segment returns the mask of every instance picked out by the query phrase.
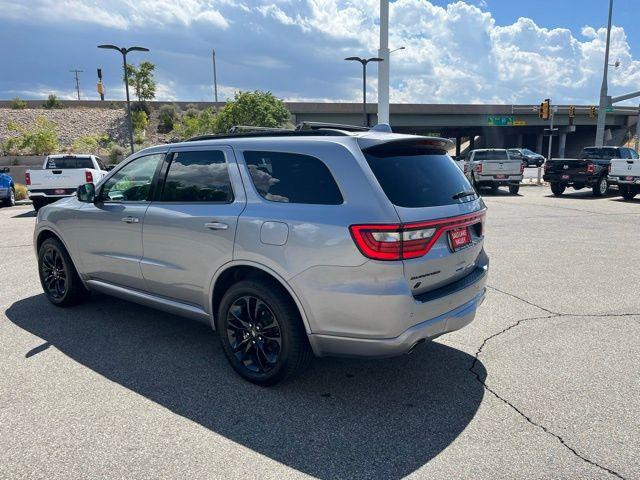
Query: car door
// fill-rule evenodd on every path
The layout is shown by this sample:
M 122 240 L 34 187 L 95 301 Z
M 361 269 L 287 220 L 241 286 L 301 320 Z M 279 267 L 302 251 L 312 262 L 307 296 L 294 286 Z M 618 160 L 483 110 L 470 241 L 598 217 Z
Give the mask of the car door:
M 144 215 L 150 203 L 152 186 L 166 153 L 155 153 L 137 157 L 115 171 L 98 189 L 95 203 L 84 205 L 78 212 L 78 219 L 74 242 L 81 257 L 84 272 L 89 278 L 141 290 L 145 287 L 139 264 L 142 254 L 142 231 Z
M 146 212 L 143 236 L 144 255 L 140 266 L 149 292 L 209 310 L 207 305 L 213 276 L 220 266 L 232 260 L 237 221 L 246 204 L 246 198 L 232 148 L 224 146 L 180 147 L 171 150 L 165 161 L 154 199 Z

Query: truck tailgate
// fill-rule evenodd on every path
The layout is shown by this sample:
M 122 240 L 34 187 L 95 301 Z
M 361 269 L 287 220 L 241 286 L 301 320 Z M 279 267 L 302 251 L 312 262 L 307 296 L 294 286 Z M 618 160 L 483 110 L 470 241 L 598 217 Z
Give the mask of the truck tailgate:
M 640 160 L 629 159 L 612 160 L 611 164 L 611 168 L 610 175 L 624 179 L 627 177 L 640 177 Z
M 49 169 L 45 170 L 29 170 L 31 184 L 28 189 L 49 189 L 51 188 L 62 189 L 76 188 L 80 185 L 86 183 L 86 177 L 85 173 L 87 169 Z
M 572 176 L 574 175 L 587 174 L 588 165 L 592 163 L 588 160 L 578 159 L 553 159 L 547 162 L 546 172 L 552 174 L 560 174 Z
M 519 175 L 521 172 L 521 168 L 522 162 L 519 160 L 484 160 L 482 163 L 482 175 L 498 175 L 502 174 L 507 175 Z

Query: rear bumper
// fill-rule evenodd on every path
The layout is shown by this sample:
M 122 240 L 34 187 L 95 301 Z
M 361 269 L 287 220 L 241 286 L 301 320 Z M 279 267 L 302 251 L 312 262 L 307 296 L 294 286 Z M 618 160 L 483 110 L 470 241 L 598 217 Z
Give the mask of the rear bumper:
M 8 198 L 10 195 L 10 188 L 0 187 L 0 198 Z
M 330 333 L 310 333 L 309 340 L 315 354 L 319 356 L 341 356 L 375 358 L 396 356 L 408 353 L 416 344 L 462 328 L 470 323 L 475 317 L 476 309 L 485 299 L 488 274 L 488 259 L 483 252 L 481 262 L 469 275 L 451 285 L 415 297 L 411 295 L 397 295 L 377 305 L 377 315 L 372 315 L 368 309 L 368 317 L 360 320 L 373 326 L 381 319 L 387 323 L 389 328 L 402 323 L 407 318 L 420 321 L 400 331 L 398 335 L 381 338 L 374 338 L 365 334 L 357 335 L 342 335 Z M 394 308 L 385 308 L 385 303 Z M 358 308 L 357 304 L 353 304 L 353 309 Z
M 547 173 L 543 175 L 543 181 L 551 183 L 561 183 L 565 185 L 571 185 L 576 184 L 589 186 L 593 186 L 597 177 L 590 175 L 576 175 L 557 173 Z M 570 178 L 563 178 L 563 176 L 567 176 Z
M 608 179 L 608 183 L 616 185 L 616 184 L 625 185 L 639 185 L 640 187 L 640 177 L 634 177 L 630 180 L 628 180 L 624 177 L 614 176 L 609 176 Z
M 50 189 L 28 189 L 28 195 L 30 199 L 36 198 L 57 200 L 63 198 L 67 198 L 76 195 L 76 189 L 65 189 L 65 194 L 56 194 Z
M 513 175 L 509 175 L 503 179 L 495 178 L 495 175 L 481 175 L 475 174 L 474 178 L 478 184 L 482 185 L 486 185 L 490 184 L 495 185 L 509 185 L 520 184 L 523 178 L 523 174 Z

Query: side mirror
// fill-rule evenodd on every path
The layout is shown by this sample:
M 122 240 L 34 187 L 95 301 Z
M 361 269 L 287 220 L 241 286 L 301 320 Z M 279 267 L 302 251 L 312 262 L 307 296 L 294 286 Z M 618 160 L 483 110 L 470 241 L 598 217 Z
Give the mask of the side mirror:
M 87 184 L 80 185 L 77 190 L 77 197 L 80 202 L 87 203 L 94 203 L 95 199 L 95 185 L 92 183 L 85 183 Z

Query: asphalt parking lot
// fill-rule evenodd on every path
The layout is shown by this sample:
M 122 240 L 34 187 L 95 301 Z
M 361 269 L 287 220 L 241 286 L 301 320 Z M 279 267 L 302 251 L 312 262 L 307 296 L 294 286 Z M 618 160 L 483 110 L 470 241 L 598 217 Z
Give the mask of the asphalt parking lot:
M 227 364 L 212 332 L 200 324 L 97 294 L 88 303 L 67 311 L 48 304 L 39 286 L 31 236 L 35 218 L 29 205 L 0 211 L 0 478 L 238 478 L 440 478 L 640 478 L 638 447 L 640 443 L 640 385 L 637 367 L 640 363 L 640 201 L 623 202 L 617 197 L 594 199 L 589 189 L 554 198 L 547 187 L 523 187 L 517 197 L 502 193 L 485 197 L 488 210 L 486 249 L 491 259 L 490 290 L 474 324 L 423 346 L 410 356 L 380 361 L 319 359 L 301 379 L 266 390 L 241 381 Z

